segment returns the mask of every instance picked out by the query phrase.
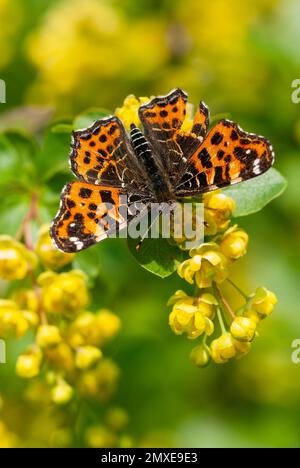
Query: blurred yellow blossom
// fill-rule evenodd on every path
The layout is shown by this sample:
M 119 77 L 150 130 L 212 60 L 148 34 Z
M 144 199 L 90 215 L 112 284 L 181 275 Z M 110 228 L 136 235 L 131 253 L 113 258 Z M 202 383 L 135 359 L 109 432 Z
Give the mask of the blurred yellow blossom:
M 18 376 L 26 379 L 30 379 L 36 377 L 39 373 L 42 360 L 42 354 L 40 350 L 37 346 L 32 346 L 24 353 L 20 355 L 17 360 L 16 367 L 16 372 Z
M 9 236 L 1 235 L 0 238 L 0 278 L 7 280 L 22 279 L 26 276 L 30 269 L 34 269 L 37 265 L 37 258 L 35 254 L 27 249 L 22 243 L 18 242 Z
M 89 299 L 86 282 L 87 282 L 87 277 L 82 271 L 76 270 L 72 270 L 65 273 L 43 272 L 38 278 L 38 282 L 42 289 L 42 298 L 43 304 L 47 312 L 52 313 L 60 313 L 65 314 L 77 312 L 81 309 L 86 307 L 89 301 Z
M 105 105 L 110 104 L 107 86 L 114 90 L 118 96 L 120 77 L 124 77 L 128 80 L 135 79 L 144 79 L 159 71 L 169 57 L 169 50 L 166 38 L 166 26 L 162 19 L 147 17 L 127 17 L 121 8 L 115 8 L 108 2 L 100 2 L 96 0 L 61 0 L 53 5 L 47 12 L 41 25 L 31 36 L 27 42 L 27 52 L 30 59 L 39 71 L 38 75 L 29 92 L 29 100 L 64 106 L 64 110 L 68 105 L 73 106 L 81 99 L 87 107 L 92 99 L 94 105 Z M 73 98 L 75 93 L 77 97 L 76 103 Z M 146 33 L 151 30 L 151 34 Z
M 59 250 L 55 245 L 50 236 L 49 231 L 49 225 L 43 225 L 40 229 L 37 243 L 36 248 L 36 252 L 44 265 L 48 268 L 57 269 L 62 267 L 70 263 L 73 259 L 75 254 L 69 253 L 65 253 Z

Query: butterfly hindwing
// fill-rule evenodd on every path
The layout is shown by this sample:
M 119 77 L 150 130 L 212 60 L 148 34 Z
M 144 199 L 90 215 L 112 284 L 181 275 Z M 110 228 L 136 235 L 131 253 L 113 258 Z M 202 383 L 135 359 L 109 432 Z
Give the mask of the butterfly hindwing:
M 81 180 L 97 185 L 101 184 L 122 188 L 132 180 L 137 180 L 141 176 L 135 162 L 135 158 L 129 143 L 128 138 L 122 123 L 117 117 L 113 116 L 96 121 L 91 127 L 73 132 L 73 138 L 70 157 L 71 167 L 74 174 Z
M 220 188 L 246 180 L 259 175 L 263 173 L 270 168 L 274 160 L 274 153 L 271 144 L 263 137 L 250 133 L 244 132 L 239 126 L 232 122 L 227 120 L 222 120 L 210 130 L 200 147 L 197 150 L 188 160 L 184 173 L 178 183 L 176 190 L 176 196 L 181 197 L 198 194 Z
M 68 252 L 77 252 L 86 248 L 106 238 L 114 235 L 124 227 L 125 227 L 130 219 L 130 204 L 139 201 L 140 197 L 136 195 L 127 195 L 121 189 L 103 186 L 97 186 L 87 183 L 75 181 L 66 185 L 61 196 L 61 203 L 59 211 L 55 218 L 51 227 L 51 235 L 59 249 Z

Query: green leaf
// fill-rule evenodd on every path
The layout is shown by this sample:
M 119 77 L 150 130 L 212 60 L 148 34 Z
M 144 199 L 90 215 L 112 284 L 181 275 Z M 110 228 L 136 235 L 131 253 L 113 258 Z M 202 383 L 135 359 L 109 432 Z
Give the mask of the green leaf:
M 110 115 L 110 111 L 107 110 L 102 108 L 96 109 L 98 108 L 90 108 L 76 117 L 74 121 L 73 126 L 75 130 L 79 129 L 83 129 L 88 127 L 93 124 L 93 122 L 109 115 Z
M 35 161 L 38 150 L 36 142 L 26 134 L 20 131 L 6 131 L 0 135 L 0 185 L 3 187 L 8 187 L 13 186 L 22 190 L 31 189 L 36 179 L 36 174 Z
M 271 201 L 281 195 L 286 188 L 287 182 L 285 178 L 275 169 L 271 167 L 267 172 L 260 176 L 228 188 L 224 189 L 224 194 L 235 199 L 236 207 L 233 216 L 236 217 L 246 216 L 259 211 Z
M 69 157 L 71 138 L 71 133 L 72 129 L 71 125 L 59 123 L 47 129 L 44 138 L 44 142 L 38 160 L 38 167 L 40 175 L 43 181 L 47 181 L 57 174 L 61 172 L 69 173 Z
M 180 263 L 186 258 L 186 253 L 179 249 L 178 247 L 170 245 L 167 239 L 163 238 L 145 238 L 138 252 L 136 249 L 139 239 L 128 238 L 127 243 L 130 251 L 139 264 L 148 271 L 162 278 L 165 278 L 171 275 L 176 269 L 179 263 Z
M 6 137 L 10 143 L 14 148 L 17 154 L 19 166 L 18 174 L 15 174 L 18 181 L 22 181 L 26 184 L 32 186 L 37 174 L 36 169 L 36 160 L 39 150 L 37 142 L 29 135 L 25 132 L 20 130 L 10 130 L 5 132 Z

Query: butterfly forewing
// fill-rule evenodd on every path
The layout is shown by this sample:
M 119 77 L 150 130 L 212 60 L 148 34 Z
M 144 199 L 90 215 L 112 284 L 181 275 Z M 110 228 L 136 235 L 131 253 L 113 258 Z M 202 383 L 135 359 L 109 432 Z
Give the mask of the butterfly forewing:
M 257 176 L 263 173 L 270 168 L 274 161 L 274 152 L 270 143 L 263 137 L 253 134 L 245 132 L 236 124 L 227 120 L 222 120 L 210 130 L 200 147 L 197 150 L 189 159 L 185 168 L 185 171 L 178 183 L 176 189 L 176 196 L 179 197 L 194 195 L 224 187 L 228 185 L 237 183 Z
M 80 130 L 73 132 L 73 138 L 70 159 L 72 171 L 80 179 L 93 184 L 97 185 L 101 184 L 119 188 L 124 187 L 128 184 L 134 185 L 139 182 L 139 185 L 142 190 L 142 177 L 123 125 L 117 117 L 113 116 L 96 121 L 91 127 L 84 130 Z

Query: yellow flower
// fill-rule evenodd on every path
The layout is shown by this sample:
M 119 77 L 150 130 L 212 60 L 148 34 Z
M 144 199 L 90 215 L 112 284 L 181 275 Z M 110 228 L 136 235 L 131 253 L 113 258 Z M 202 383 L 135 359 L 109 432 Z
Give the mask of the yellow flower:
M 12 238 L 8 236 L 0 236 L 0 278 L 6 280 L 10 280 L 23 279 L 27 274 L 29 270 L 34 269 L 37 265 L 37 258 L 35 254 L 27 249 L 24 245 L 16 241 Z
M 62 339 L 60 333 L 59 328 L 53 325 L 40 325 L 37 330 L 36 339 L 37 343 L 41 348 L 45 348 L 54 346 L 60 343 Z
M 42 353 L 38 347 L 35 346 L 28 349 L 25 353 L 20 355 L 17 360 L 16 367 L 16 372 L 18 376 L 26 379 L 30 379 L 36 377 L 39 373 L 42 360 Z
M 200 336 L 201 334 L 205 333 L 210 336 L 214 331 L 214 327 L 213 323 L 209 318 L 204 316 L 201 312 L 199 312 L 197 307 L 192 305 L 186 304 L 175 304 L 171 313 L 169 317 L 169 324 L 172 330 L 175 334 L 180 335 L 186 332 L 188 339 L 194 339 Z
M 51 397 L 52 401 L 58 405 L 63 405 L 68 403 L 72 400 L 74 392 L 73 388 L 65 381 L 63 379 L 59 379 L 58 383 L 53 388 L 51 393 Z
M 193 284 L 194 279 L 199 288 L 211 287 L 213 281 L 220 283 L 226 279 L 228 273 L 227 270 L 227 262 L 226 258 L 221 251 L 217 243 L 205 243 L 197 248 L 191 249 L 190 254 L 192 258 L 185 261 L 179 265 L 177 271 L 180 277 L 184 278 L 189 283 Z
M 87 429 L 85 437 L 87 444 L 92 448 L 111 448 L 115 446 L 116 442 L 116 437 L 114 433 L 109 429 L 103 426 L 97 425 L 91 427 Z
M 87 279 L 85 274 L 78 270 L 72 270 L 65 273 L 43 272 L 38 278 L 38 282 L 42 288 L 42 298 L 44 306 L 47 312 L 59 314 L 57 313 L 67 314 L 76 312 L 83 308 L 85 308 L 89 300 L 87 288 Z
M 193 124 L 193 106 L 191 103 L 187 103 L 186 108 L 186 116 L 181 127 L 180 132 L 184 134 L 184 133 L 188 133 L 191 132 Z
M 230 333 L 224 333 L 218 338 L 213 341 L 210 346 L 211 356 L 215 363 L 220 364 L 226 363 L 231 358 L 235 357 L 237 351 L 236 350 L 234 339 Z
M 45 225 L 40 228 L 39 236 L 36 247 L 36 251 L 42 262 L 46 267 L 54 269 L 62 267 L 70 263 L 73 259 L 75 254 L 69 253 L 65 253 L 59 250 L 55 245 L 50 236 L 49 231 L 49 225 Z
M 248 318 L 255 322 L 256 324 L 256 325 L 260 322 L 261 318 L 255 310 L 251 309 L 247 309 L 244 313 L 243 311 L 243 316 Z
M 20 310 L 16 302 L 12 300 L 0 299 L 0 336 L 6 336 L 4 335 L 14 334 L 18 337 L 22 337 L 28 330 L 32 325 L 32 321 L 37 320 L 37 317 L 33 317 L 34 314 L 29 311 L 24 311 Z
M 191 296 L 189 296 L 182 290 L 177 290 L 169 299 L 167 303 L 167 306 L 170 306 L 176 304 L 188 304 L 193 305 L 195 300 L 195 298 Z
M 250 342 L 254 339 L 257 325 L 256 322 L 249 318 L 240 316 L 234 319 L 231 325 L 230 330 L 231 335 L 237 340 L 243 342 Z
M 212 294 L 208 293 L 205 293 L 200 296 L 196 298 L 196 305 L 198 309 L 198 311 L 208 318 L 213 319 L 215 315 L 215 306 L 219 304 L 218 303 L 217 299 Z
M 105 401 L 115 392 L 120 373 L 118 366 L 112 361 L 108 359 L 102 359 L 95 368 L 82 372 L 79 378 L 78 387 L 80 394 L 84 395 L 84 396 L 93 398 L 98 399 L 101 401 Z
M 201 367 L 201 368 L 205 367 L 209 364 L 211 359 L 209 347 L 203 344 L 201 344 L 193 348 L 190 354 L 190 359 L 197 367 Z
M 150 98 L 144 97 L 137 98 L 133 95 L 128 95 L 125 99 L 122 107 L 115 109 L 115 115 L 121 119 L 126 129 L 130 131 L 130 126 L 132 123 L 139 127 L 140 123 L 138 114 L 138 110 L 141 104 L 148 102 Z
M 118 407 L 112 407 L 108 412 L 106 417 L 107 423 L 112 430 L 118 432 L 124 429 L 127 425 L 129 421 L 129 417 L 127 412 L 122 408 Z
M 100 346 L 113 337 L 118 332 L 121 325 L 121 322 L 119 317 L 108 310 L 104 309 L 97 311 L 97 313 L 85 312 L 79 315 L 69 327 L 66 333 L 68 343 L 74 348 L 87 345 Z
M 239 228 L 235 225 L 227 230 L 223 235 L 220 241 L 220 248 L 224 255 L 233 260 L 237 259 L 241 257 L 246 254 L 248 243 L 248 236 L 246 232 Z
M 245 342 L 239 341 L 234 339 L 234 345 L 237 353 L 236 356 L 237 359 L 241 358 L 249 352 L 251 348 L 251 342 Z
M 56 368 L 64 370 L 70 372 L 74 369 L 75 365 L 74 360 L 74 355 L 72 350 L 68 344 L 64 342 L 60 342 L 57 346 L 45 349 L 45 355 L 48 363 Z
M 205 234 L 209 236 L 215 235 L 219 232 L 223 232 L 228 226 L 235 207 L 235 203 L 233 199 L 217 191 L 208 193 L 203 196 L 204 208 L 204 218 L 206 223 L 205 228 Z
M 85 347 L 78 348 L 76 353 L 75 360 L 75 364 L 77 368 L 81 370 L 85 370 L 90 368 L 94 366 L 101 358 L 102 357 L 102 353 L 100 349 L 99 349 L 94 346 L 83 346 Z
M 277 298 L 275 294 L 264 287 L 259 287 L 256 291 L 254 296 L 251 300 L 251 306 L 258 314 L 262 319 L 268 317 L 272 312 L 277 302 Z
M 39 308 L 39 301 L 36 292 L 33 290 L 17 290 L 12 297 L 17 303 L 21 309 L 31 310 L 29 311 L 37 312 Z
M 100 345 L 106 342 L 115 336 L 118 332 L 121 326 L 121 321 L 119 317 L 115 314 L 108 310 L 102 309 L 97 312 L 95 318 L 95 327 L 99 330 L 100 340 L 96 344 Z

